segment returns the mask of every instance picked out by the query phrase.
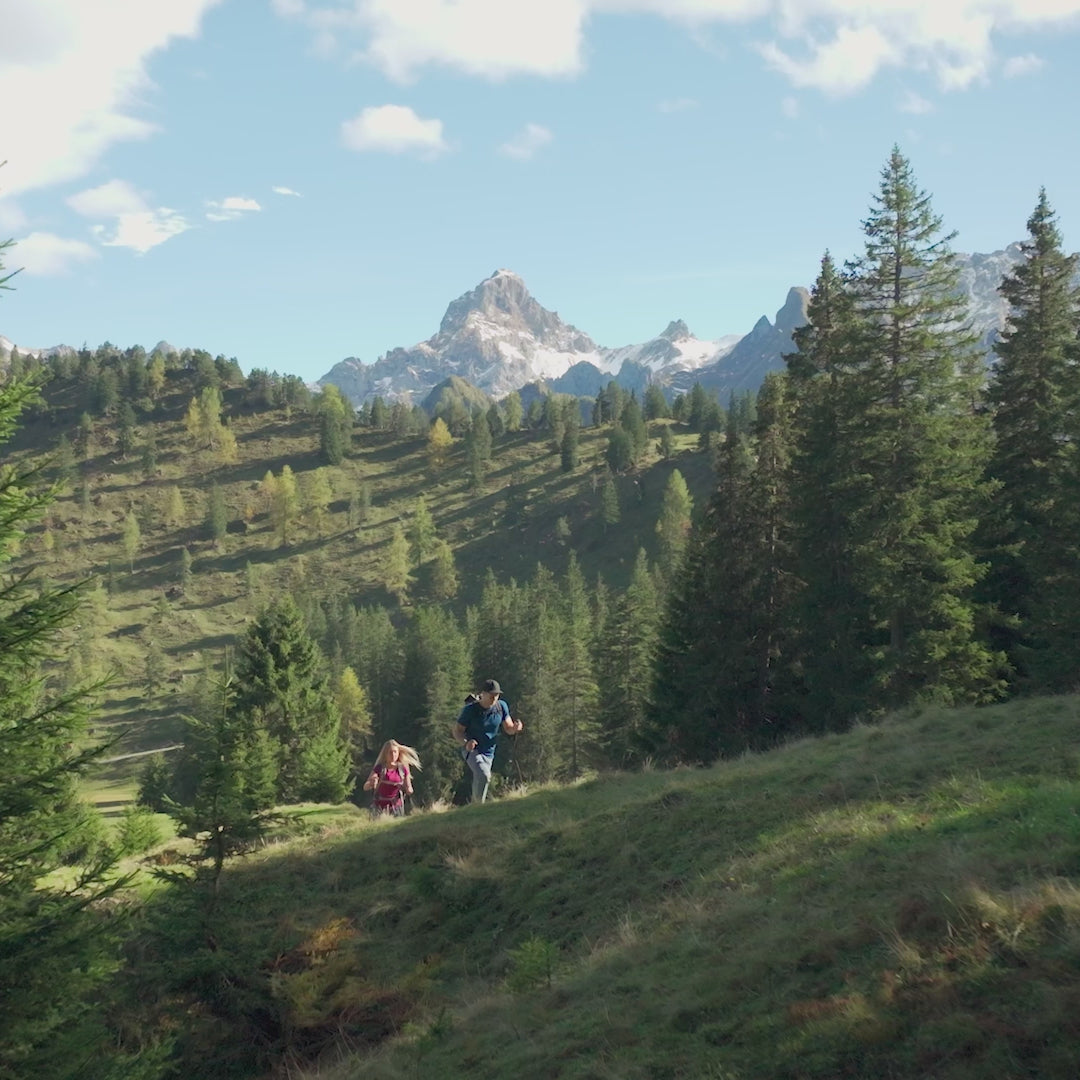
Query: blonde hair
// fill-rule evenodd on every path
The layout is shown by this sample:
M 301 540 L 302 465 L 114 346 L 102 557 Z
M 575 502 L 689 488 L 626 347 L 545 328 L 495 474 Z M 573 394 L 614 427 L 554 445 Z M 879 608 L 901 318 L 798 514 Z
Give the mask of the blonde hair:
M 421 766 L 419 756 L 416 750 L 411 747 L 399 743 L 391 738 L 384 743 L 375 761 L 374 768 L 377 769 L 381 766 L 386 766 L 390 761 L 393 749 L 398 748 L 400 752 L 399 761 L 411 770 L 421 771 Z

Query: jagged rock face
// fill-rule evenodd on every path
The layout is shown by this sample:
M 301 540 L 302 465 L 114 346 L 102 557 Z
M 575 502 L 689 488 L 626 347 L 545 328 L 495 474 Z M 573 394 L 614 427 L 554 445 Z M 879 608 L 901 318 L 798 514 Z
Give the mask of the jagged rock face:
M 452 374 L 465 379 L 497 398 L 532 382 L 543 381 L 554 391 L 593 396 L 610 378 L 631 379 L 635 386 L 652 377 L 665 381 L 669 372 L 699 367 L 723 353 L 737 338 L 717 342 L 697 340 L 681 320 L 672 321 L 661 335 L 647 343 L 614 349 L 600 347 L 586 334 L 563 322 L 556 313 L 543 308 L 530 294 L 520 276 L 501 269 L 449 305 L 436 335 L 410 348 L 395 348 L 370 365 L 352 357 L 337 364 L 319 382 L 336 384 L 356 405 L 375 395 L 417 400 Z
M 700 382 L 704 388 L 714 390 L 723 399 L 727 394 L 758 389 L 768 372 L 783 368 L 783 355 L 792 350 L 792 332 L 807 322 L 809 291 L 801 287 L 791 287 L 784 304 L 776 314 L 775 323 L 762 315 L 751 331 L 728 352 L 712 364 L 695 372 L 679 376 L 672 380 L 672 388 L 684 392 L 690 389 L 694 382 Z
M 449 305 L 436 335 L 409 349 L 395 348 L 369 366 L 351 358 L 338 364 L 319 381 L 336 383 L 356 404 L 377 394 L 390 398 L 413 398 L 424 393 L 453 374 L 463 378 L 495 397 L 501 397 L 531 381 L 561 376 L 573 365 L 587 361 L 601 366 L 604 354 L 588 336 L 562 321 L 556 313 L 544 309 L 529 293 L 522 279 L 508 270 L 500 270 Z

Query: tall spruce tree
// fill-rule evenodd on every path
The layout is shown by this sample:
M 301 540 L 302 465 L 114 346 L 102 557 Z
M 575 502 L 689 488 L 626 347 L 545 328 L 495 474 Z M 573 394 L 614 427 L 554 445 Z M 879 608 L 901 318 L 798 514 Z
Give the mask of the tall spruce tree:
M 653 666 L 649 711 L 638 740 L 645 752 L 667 759 L 705 762 L 771 744 L 794 723 L 794 715 L 782 713 L 776 700 L 779 661 L 791 636 L 789 524 L 787 518 L 787 451 L 783 433 L 788 423 L 780 380 L 773 379 L 763 388 L 756 440 L 740 431 L 738 417 L 729 412 L 726 436 L 718 451 L 715 489 L 701 521 L 693 529 L 686 555 L 667 600 Z
M 410 623 L 406 645 L 404 682 L 411 689 L 401 702 L 407 714 L 402 716 L 401 740 L 414 745 L 420 754 L 423 770 L 414 780 L 417 800 L 426 803 L 449 799 L 464 769 L 456 744 L 449 736 L 449 722 L 457 715 L 469 683 L 468 643 L 458 623 L 450 612 L 434 607 L 419 607 Z
M 586 583 L 575 556 L 571 550 L 568 568 L 560 594 L 562 603 L 562 631 L 560 667 L 562 690 L 560 706 L 563 718 L 565 749 L 565 768 L 571 779 L 581 775 L 584 769 L 600 762 L 599 727 L 596 716 L 598 686 L 593 668 L 591 644 L 592 612 Z
M 999 659 L 976 636 L 977 610 L 972 592 L 984 569 L 974 555 L 973 530 L 989 503 L 990 487 L 983 477 L 989 451 L 988 423 L 980 408 L 982 364 L 958 288 L 958 273 L 940 217 L 933 213 L 929 195 L 919 190 L 907 159 L 894 147 L 864 226 L 865 252 L 850 264 L 847 281 L 862 323 L 851 375 L 857 392 L 844 402 L 855 407 L 861 423 L 849 425 L 855 466 L 867 480 L 853 514 L 853 553 L 856 587 L 867 598 L 873 638 L 863 645 L 872 667 L 862 706 L 871 712 L 925 697 L 950 702 L 987 699 L 999 690 Z
M 639 549 L 628 586 L 607 609 L 597 651 L 597 672 L 599 688 L 598 720 L 608 756 L 617 765 L 625 764 L 634 757 L 641 743 L 651 698 L 653 666 L 660 610 L 658 594 L 644 549 Z
M 280 766 L 277 795 L 280 801 L 341 801 L 346 795 L 350 764 L 348 749 L 342 733 L 339 713 L 330 691 L 322 659 L 306 629 L 300 611 L 289 596 L 275 601 L 262 611 L 240 643 L 235 666 L 235 714 L 240 721 L 265 728 L 276 747 Z
M 207 708 L 185 718 L 186 725 L 182 769 L 195 781 L 190 796 L 181 802 L 167 802 L 167 810 L 177 822 L 179 835 L 197 840 L 200 879 L 205 879 L 207 891 L 206 913 L 212 915 L 217 905 L 221 877 L 226 857 L 242 852 L 262 836 L 277 793 L 278 769 L 275 748 L 258 711 L 237 709 L 233 682 L 227 675 L 216 686 L 206 702 Z
M 786 357 L 793 407 L 793 440 L 790 475 L 791 509 L 796 577 L 801 586 L 796 600 L 794 658 L 799 667 L 805 700 L 803 718 L 810 730 L 842 729 L 863 705 L 865 690 L 871 679 L 871 663 L 865 644 L 872 639 L 868 599 L 857 587 L 855 576 L 854 525 L 872 479 L 858 467 L 857 451 L 860 408 L 852 371 L 859 355 L 859 322 L 852 298 L 830 255 L 826 252 L 809 301 L 808 323 L 793 333 L 796 351 Z
M 516 749 L 517 762 L 525 779 L 543 781 L 552 779 L 564 770 L 567 756 L 561 699 L 563 690 L 560 666 L 563 629 L 560 593 L 551 571 L 539 563 L 535 574 L 523 591 L 517 614 L 518 629 L 512 640 L 517 654 L 510 662 L 513 675 L 514 697 L 509 703 L 515 715 L 527 721 L 528 734 Z
M 1080 668 L 1075 646 L 1080 625 L 1080 514 L 1077 509 L 1080 421 L 1080 354 L 1076 345 L 1080 328 L 1080 292 L 1073 283 L 1078 258 L 1063 252 L 1061 235 L 1044 189 L 1040 191 L 1037 204 L 1027 223 L 1028 238 L 1022 245 L 1022 259 L 1000 285 L 1011 311 L 995 350 L 998 360 L 989 385 L 995 441 L 989 472 L 1000 485 L 984 530 L 991 553 L 991 570 L 985 591 L 1006 615 L 1018 621 L 1003 624 L 1000 635 L 1021 684 L 1061 689 L 1075 684 Z
M 94 1077 L 105 1074 L 104 1039 L 88 1001 L 119 959 L 104 932 L 108 922 L 94 904 L 124 883 L 103 884 L 112 867 L 105 855 L 78 869 L 74 885 L 62 885 L 49 878 L 79 846 L 88 812 L 77 793 L 77 779 L 98 751 L 86 749 L 85 735 L 91 700 L 85 688 L 57 692 L 50 683 L 49 667 L 60 660 L 59 632 L 71 623 L 79 604 L 79 589 L 41 586 L 25 573 L 10 571 L 11 550 L 28 525 L 39 518 L 51 499 L 18 465 L 0 466 L 0 733 L 0 981 L 0 1076 Z M 0 440 L 7 440 L 36 391 L 28 382 L 11 381 L 0 387 Z

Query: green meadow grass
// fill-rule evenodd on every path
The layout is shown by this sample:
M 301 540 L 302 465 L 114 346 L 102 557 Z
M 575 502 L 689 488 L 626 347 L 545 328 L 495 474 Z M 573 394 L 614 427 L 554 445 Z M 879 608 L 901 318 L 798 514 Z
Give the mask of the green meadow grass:
M 547 787 L 477 806 L 372 822 L 363 811 L 339 813 L 315 832 L 234 862 L 226 874 L 215 938 L 260 1005 L 208 1018 L 204 990 L 172 999 L 191 1066 L 212 1058 L 219 1077 L 282 1075 L 329 1080 L 465 1077 L 776 1080 L 844 1077 L 1073 1080 L 1080 1072 L 1080 699 L 1064 697 L 964 710 L 927 709 L 864 728 L 699 770 L 599 776 L 571 787 Z M 160 917 L 177 901 L 166 891 L 152 902 Z

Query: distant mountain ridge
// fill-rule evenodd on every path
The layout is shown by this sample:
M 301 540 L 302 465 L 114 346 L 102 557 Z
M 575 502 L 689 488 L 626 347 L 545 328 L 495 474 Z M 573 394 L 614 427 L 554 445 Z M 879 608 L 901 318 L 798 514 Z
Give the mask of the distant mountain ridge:
M 720 395 L 756 390 L 768 372 L 783 368 L 782 356 L 793 348 L 792 332 L 807 321 L 808 289 L 793 285 L 773 321 L 763 315 L 748 333 L 711 340 L 698 339 L 682 320 L 672 320 L 660 335 L 644 343 L 613 348 L 597 345 L 589 335 L 567 324 L 532 298 L 519 275 L 503 268 L 448 305 L 438 333 L 413 347 L 393 349 L 370 364 L 352 356 L 334 365 L 318 382 L 335 384 L 357 405 L 378 395 L 386 399 L 419 401 L 450 376 L 461 377 L 496 399 L 528 385 L 541 383 L 551 391 L 591 397 L 612 378 L 629 390 L 640 390 L 653 381 L 672 392 L 685 392 L 696 382 Z M 968 303 L 970 320 L 988 352 L 1009 311 L 998 290 L 1001 281 L 1022 256 L 1019 242 L 989 254 L 957 254 L 961 292 Z
M 715 361 L 737 344 L 738 336 L 710 342 L 696 338 L 683 321 L 674 320 L 655 338 L 643 344 L 612 348 L 599 347 L 590 336 L 561 320 L 557 313 L 544 308 L 530 294 L 523 280 L 510 270 L 501 269 L 449 304 L 436 335 L 409 348 L 394 348 L 370 365 L 352 356 L 336 364 L 318 382 L 335 384 L 357 405 L 378 395 L 388 399 L 420 400 L 452 375 L 464 379 L 496 399 L 531 383 L 542 381 L 553 390 L 581 395 L 593 394 L 612 377 L 641 383 L 654 378 L 666 383 L 675 372 L 693 371 Z
M 659 335 L 643 343 L 614 347 L 599 346 L 587 333 L 563 321 L 556 312 L 544 308 L 530 293 L 520 275 L 501 268 L 449 304 L 435 335 L 410 347 L 395 347 L 371 363 L 351 356 L 333 365 L 317 382 L 337 385 L 356 406 L 375 397 L 418 403 L 451 377 L 461 378 L 495 399 L 532 384 L 577 396 L 592 396 L 612 378 L 628 389 L 641 391 L 653 381 L 671 392 L 686 392 L 696 381 L 719 394 L 756 390 L 768 372 L 783 367 L 782 355 L 792 349 L 792 332 L 807 320 L 808 289 L 794 285 L 772 322 L 763 315 L 748 333 L 711 340 L 697 338 L 682 319 L 671 320 Z M 996 252 L 957 255 L 961 291 L 968 301 L 970 320 L 987 352 L 1008 314 L 1008 305 L 997 291 L 1001 281 L 1022 256 L 1019 242 Z M 46 349 L 19 347 L 20 354 L 45 357 L 75 350 L 66 344 Z M 7 358 L 15 344 L 0 335 L 0 362 Z M 166 341 L 150 350 L 175 351 Z

